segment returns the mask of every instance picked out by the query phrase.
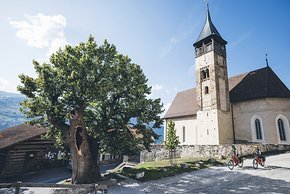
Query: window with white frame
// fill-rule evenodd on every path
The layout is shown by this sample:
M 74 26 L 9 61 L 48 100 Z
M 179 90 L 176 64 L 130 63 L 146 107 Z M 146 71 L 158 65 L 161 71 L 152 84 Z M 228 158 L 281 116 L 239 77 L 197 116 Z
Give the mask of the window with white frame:
M 289 141 L 289 124 L 288 120 L 285 116 L 280 114 L 276 118 L 276 125 L 277 131 L 278 141 L 281 142 Z
M 252 137 L 252 141 L 255 142 L 259 142 L 264 141 L 263 123 L 261 117 L 257 116 L 259 115 L 254 115 L 251 119 L 251 123 Z

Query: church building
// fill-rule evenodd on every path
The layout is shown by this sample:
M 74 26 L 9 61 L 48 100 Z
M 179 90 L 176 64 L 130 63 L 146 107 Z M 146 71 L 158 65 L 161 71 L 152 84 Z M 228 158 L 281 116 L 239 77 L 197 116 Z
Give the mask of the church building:
M 212 22 L 208 6 L 207 5 L 206 21 L 202 30 L 197 40 L 193 45 L 195 49 L 195 61 L 196 87 L 184 91 L 178 92 L 164 117 L 166 126 L 169 120 L 174 121 L 177 135 L 181 144 L 188 145 L 212 145 L 238 143 L 249 143 L 253 142 L 260 143 L 283 144 L 290 144 L 290 130 L 289 126 L 290 114 L 290 91 L 268 65 L 266 67 L 228 78 L 226 47 L 227 41 L 224 40 Z M 165 126 L 164 135 L 165 140 L 167 128 Z

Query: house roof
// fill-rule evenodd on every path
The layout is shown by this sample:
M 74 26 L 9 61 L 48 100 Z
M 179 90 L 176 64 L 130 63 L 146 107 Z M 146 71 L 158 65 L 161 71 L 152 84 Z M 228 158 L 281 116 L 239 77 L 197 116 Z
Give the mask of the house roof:
M 208 4 L 207 3 L 207 8 L 206 21 L 200 34 L 198 38 L 194 44 L 194 46 L 195 46 L 203 40 L 209 37 L 215 36 L 216 37 L 220 40 L 226 44 L 227 42 L 223 39 L 214 25 L 211 20 Z
M 237 102 L 250 100 L 270 97 L 285 98 L 290 98 L 290 91 L 279 78 L 272 70 L 269 66 L 256 70 L 229 78 L 230 102 Z M 198 109 L 196 99 L 195 87 L 191 89 L 187 90 L 177 93 L 177 94 L 168 110 L 163 118 L 171 118 L 187 116 L 195 115 Z
M 36 127 L 38 126 L 22 124 L 17 126 L 5 129 L 1 131 L 0 132 L 0 149 L 2 149 L 13 145 L 24 141 L 34 137 L 36 137 L 45 133 L 49 130 L 45 128 Z

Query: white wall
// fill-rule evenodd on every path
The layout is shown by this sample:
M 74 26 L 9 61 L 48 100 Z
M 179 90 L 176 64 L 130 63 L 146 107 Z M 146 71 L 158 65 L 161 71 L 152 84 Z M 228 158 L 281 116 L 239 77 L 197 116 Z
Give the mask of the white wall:
M 242 102 L 234 103 L 233 106 L 234 121 L 235 131 L 235 135 L 237 140 L 245 140 L 249 142 L 260 142 L 276 144 L 290 144 L 290 132 L 289 128 L 290 112 L 290 99 L 276 98 L 267 98 L 265 99 L 260 99 Z M 253 126 L 253 122 L 251 125 L 251 119 L 254 117 L 259 118 L 263 121 L 261 123 L 262 127 L 263 139 L 264 140 L 260 141 L 255 140 L 255 134 L 252 130 Z M 286 135 L 286 141 L 281 141 L 279 136 L 277 122 L 278 118 L 282 118 L 284 122 L 284 126 Z
M 198 128 L 197 133 L 198 139 L 197 144 L 200 145 L 212 145 L 225 144 L 229 144 L 233 143 L 233 138 L 231 113 L 229 112 L 219 110 L 215 109 L 216 110 L 202 111 L 198 111 L 197 116 L 198 124 Z
M 197 129 L 198 127 L 197 134 L 198 139 L 197 144 L 200 145 L 215 145 L 219 144 L 218 129 L 218 123 L 217 114 L 217 110 L 210 110 L 206 111 L 199 111 L 198 110 L 197 115 L 198 124 Z
M 179 136 L 179 140 L 181 145 L 193 145 L 197 144 L 197 138 L 196 134 L 197 126 L 196 116 L 186 116 L 188 117 L 174 118 L 170 119 L 175 122 L 175 127 L 177 136 Z M 168 120 L 166 120 L 165 123 L 164 138 L 164 142 L 166 138 L 167 124 Z M 183 127 L 185 127 L 185 142 L 183 142 Z

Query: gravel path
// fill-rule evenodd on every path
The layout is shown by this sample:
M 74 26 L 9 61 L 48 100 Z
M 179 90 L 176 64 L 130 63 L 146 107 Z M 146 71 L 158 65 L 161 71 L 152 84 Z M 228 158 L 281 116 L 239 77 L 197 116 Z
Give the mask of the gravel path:
M 146 183 L 129 182 L 123 183 L 108 190 L 108 194 L 128 194 L 126 193 L 135 194 L 154 193 L 158 194 L 163 193 L 290 193 L 290 153 L 289 153 L 266 157 L 266 164 L 265 168 L 260 166 L 258 169 L 253 169 L 252 164 L 252 159 L 248 159 L 244 161 L 244 166 L 241 168 L 236 167 L 231 171 L 226 166 L 218 167 L 212 167 L 208 169 L 205 169 L 182 174 L 174 177 L 164 178 L 160 180 L 145 182 Z

